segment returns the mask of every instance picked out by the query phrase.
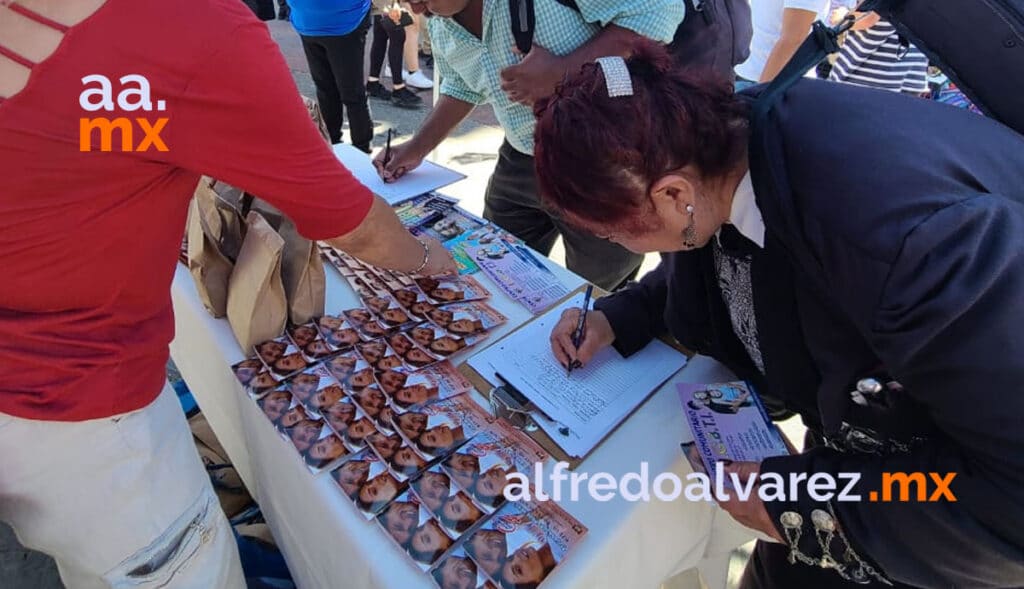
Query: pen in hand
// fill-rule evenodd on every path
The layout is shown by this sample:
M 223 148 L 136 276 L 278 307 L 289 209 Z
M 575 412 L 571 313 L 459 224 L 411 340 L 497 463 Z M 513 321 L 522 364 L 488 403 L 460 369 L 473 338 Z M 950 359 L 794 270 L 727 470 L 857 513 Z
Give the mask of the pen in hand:
M 384 154 L 383 163 L 383 168 L 386 169 L 389 163 L 392 156 L 391 149 L 392 132 L 392 128 L 388 128 L 386 143 Z
M 586 326 L 586 322 L 594 287 L 592 284 L 587 287 L 583 303 L 583 307 L 578 319 L 577 325 L 572 338 L 574 346 L 578 351 L 585 337 Z M 578 359 L 574 359 L 567 367 L 567 376 L 570 375 L 573 369 L 582 367 L 582 363 L 580 363 Z

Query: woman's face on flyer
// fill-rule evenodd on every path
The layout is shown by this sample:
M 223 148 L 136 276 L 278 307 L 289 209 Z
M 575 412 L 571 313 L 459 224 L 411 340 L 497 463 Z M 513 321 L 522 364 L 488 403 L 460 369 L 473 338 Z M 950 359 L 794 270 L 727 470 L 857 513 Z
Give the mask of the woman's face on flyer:
M 313 397 L 312 404 L 319 409 L 324 409 L 336 403 L 344 397 L 344 393 L 340 387 L 336 385 L 331 385 L 316 393 Z
M 394 502 L 389 507 L 385 513 L 384 520 L 385 527 L 398 543 L 404 545 L 411 538 L 413 531 L 416 527 L 418 522 L 418 509 L 415 504 L 408 502 Z
M 273 364 L 274 370 L 282 374 L 288 374 L 303 369 L 307 364 L 306 362 L 300 353 L 294 353 L 280 358 Z
M 482 325 L 481 321 L 465 318 L 453 320 L 448 326 L 448 329 L 452 332 L 461 335 L 471 335 L 483 331 Z
M 303 421 L 292 427 L 290 431 L 290 438 L 297 449 L 302 452 L 308 449 L 317 438 L 320 432 L 320 426 L 314 422 L 310 421 Z
M 474 522 L 482 516 L 482 511 L 473 504 L 464 493 L 459 492 L 447 499 L 442 508 L 442 512 L 444 517 L 452 521 L 465 521 Z
M 309 399 L 319 384 L 320 379 L 318 375 L 307 373 L 302 373 L 292 378 L 288 385 L 289 389 L 295 396 L 304 401 Z
M 290 405 L 290 394 L 284 391 L 274 391 L 266 395 L 262 400 L 262 407 L 264 412 L 271 421 L 275 422 L 279 420 Z
M 405 355 L 413 346 L 412 342 L 405 336 L 401 334 L 396 334 L 389 339 L 389 343 L 394 350 L 399 355 Z
M 291 333 L 294 342 L 299 348 L 304 347 L 314 340 L 318 335 L 315 329 L 309 326 L 300 326 L 293 329 Z
M 525 546 L 516 550 L 502 568 L 502 579 L 513 585 L 539 583 L 545 578 L 545 567 L 537 550 L 531 546 Z
M 432 511 L 438 510 L 447 498 L 450 491 L 450 483 L 447 477 L 442 474 L 428 471 L 421 475 L 417 491 L 424 504 Z
M 317 460 L 332 460 L 340 456 L 344 453 L 345 449 L 341 440 L 336 435 L 331 435 L 316 441 L 309 450 L 310 457 Z
M 375 432 L 375 428 L 370 420 L 365 417 L 351 424 L 346 430 L 346 434 L 349 439 L 356 441 L 361 441 L 367 436 Z
M 409 447 L 405 447 L 397 450 L 394 454 L 394 464 L 399 467 L 412 468 L 419 468 L 425 465 L 425 461 L 421 458 Z
M 388 502 L 398 494 L 398 484 L 396 480 L 386 473 L 369 481 L 363 485 L 359 492 L 359 499 L 367 504 Z
M 475 589 L 477 577 L 475 566 L 470 559 L 451 556 L 446 559 L 439 569 L 442 589 Z
M 373 372 L 372 368 L 366 368 L 355 373 L 350 376 L 347 381 L 349 386 L 354 389 L 361 389 L 373 383 Z
M 449 448 L 457 442 L 459 438 L 454 431 L 448 425 L 440 425 L 424 432 L 419 439 L 421 445 L 434 449 L 444 449 Z
M 435 520 L 429 520 L 421 527 L 414 532 L 411 544 L 414 550 L 428 554 L 440 552 L 448 548 L 452 542 L 443 532 Z
M 394 394 L 394 392 L 403 386 L 406 381 L 407 377 L 405 374 L 394 370 L 388 370 L 380 375 L 379 378 L 380 384 L 383 389 L 390 394 Z
M 387 370 L 400 367 L 403 363 L 401 357 L 397 355 L 383 356 L 376 364 L 376 368 L 379 370 Z
M 505 563 L 507 552 L 507 541 L 504 533 L 494 530 L 483 529 L 474 534 L 470 541 L 470 548 L 477 561 L 489 576 L 496 577 Z
M 401 389 L 395 393 L 395 397 L 399 402 L 408 406 L 417 405 L 423 403 L 429 399 L 432 391 L 422 384 L 415 384 Z
M 421 345 L 425 347 L 429 346 L 434 338 L 434 331 L 430 328 L 418 327 L 420 328 L 414 328 L 411 332 L 414 340 Z
M 444 356 L 448 356 L 457 352 L 465 346 L 464 340 L 457 340 L 450 336 L 443 336 L 443 337 L 436 339 L 430 346 L 431 351 L 433 351 Z
M 409 351 L 405 358 L 407 362 L 414 366 L 425 366 L 436 361 L 437 360 L 419 348 L 414 348 Z
M 487 470 L 477 481 L 475 485 L 475 491 L 478 497 L 490 499 L 496 498 L 502 494 L 507 483 L 507 472 L 499 466 Z

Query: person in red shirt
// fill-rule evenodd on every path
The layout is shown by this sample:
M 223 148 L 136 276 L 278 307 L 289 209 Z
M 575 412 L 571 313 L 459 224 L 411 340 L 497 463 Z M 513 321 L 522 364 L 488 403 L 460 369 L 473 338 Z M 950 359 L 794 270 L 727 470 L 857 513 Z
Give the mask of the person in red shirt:
M 429 274 L 453 272 L 455 264 L 436 240 L 416 241 L 382 200 L 375 197 L 342 167 L 311 123 L 284 61 L 263 25 L 237 0 L 83 0 L 69 4 L 35 0 L 1 0 L 0 5 L 0 311 L 0 520 L 11 524 L 24 544 L 54 556 L 67 587 L 172 582 L 179 587 L 239 587 L 243 585 L 233 538 L 195 452 L 187 426 L 167 386 L 164 369 L 173 332 L 170 287 L 190 197 L 202 173 L 259 195 L 288 215 L 306 238 L 324 240 L 358 258 L 383 267 Z

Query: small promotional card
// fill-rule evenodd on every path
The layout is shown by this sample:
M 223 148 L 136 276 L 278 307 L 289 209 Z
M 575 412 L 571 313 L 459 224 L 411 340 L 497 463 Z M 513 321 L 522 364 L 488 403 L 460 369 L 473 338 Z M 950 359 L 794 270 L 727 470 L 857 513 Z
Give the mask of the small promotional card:
M 387 407 L 387 397 L 375 383 L 352 393 L 351 397 L 367 416 L 376 421 L 381 412 Z
M 378 523 L 423 572 L 429 571 L 456 542 L 457 538 L 453 538 L 446 533 L 438 522 L 413 493 L 406 491 L 387 506 L 377 517 Z
M 415 327 L 409 330 L 408 334 L 425 354 L 429 354 L 440 359 L 447 358 L 472 346 L 484 338 L 480 336 L 472 336 L 468 338 L 453 333 L 437 325 L 428 322 Z M 441 307 L 431 313 L 432 315 L 447 314 Z
M 339 432 L 346 446 L 350 452 L 357 452 L 367 448 L 367 441 L 370 436 L 377 432 L 373 419 L 357 407 L 351 422 L 348 423 L 343 432 Z
M 262 410 L 269 420 L 276 428 L 286 413 L 295 410 L 301 410 L 301 417 L 295 421 L 306 417 L 304 408 L 298 400 L 288 391 L 287 387 L 282 385 L 281 387 L 270 391 L 257 400 L 258 407 Z
M 231 367 L 234 374 L 247 393 L 252 397 L 258 399 L 271 390 L 278 386 L 278 381 L 259 358 L 249 358 Z
M 255 347 L 256 353 L 273 376 L 279 380 L 284 380 L 304 370 L 309 364 L 300 348 L 294 345 L 288 337 L 282 337 L 258 344 Z
M 469 337 L 483 334 L 507 322 L 508 318 L 489 305 L 480 301 L 474 302 L 451 304 L 436 309 L 428 314 L 429 319 L 437 325 L 445 329 L 451 334 L 463 337 Z
M 360 367 L 367 367 L 369 366 L 355 350 L 351 350 L 330 358 L 325 361 L 322 365 L 339 383 L 344 384 L 349 378 Z
M 475 300 L 487 300 L 490 296 L 490 292 L 472 276 L 462 276 L 455 279 L 442 279 L 427 277 L 416 278 L 417 285 L 432 303 L 438 305 Z
M 344 464 L 331 472 L 331 477 L 342 490 L 343 494 L 350 499 L 368 521 L 377 515 L 400 494 L 406 490 L 407 485 L 394 478 L 380 459 L 369 447 L 350 457 Z
M 382 389 L 389 398 L 390 404 L 396 413 L 402 413 L 434 401 L 454 397 L 468 391 L 473 385 L 449 362 L 445 361 L 415 372 L 393 370 L 378 374 L 377 379 Z
M 401 359 L 405 367 L 411 371 L 415 371 L 440 361 L 444 357 L 433 353 L 417 345 L 408 332 L 400 332 L 387 337 L 388 344 Z
M 288 336 L 294 345 L 301 350 L 304 358 L 310 363 L 314 363 L 338 350 L 335 347 L 330 345 L 321 335 L 315 322 L 311 322 L 306 324 L 289 326 L 286 331 Z
M 403 202 L 395 206 L 395 212 L 404 226 L 412 228 L 435 222 L 443 218 L 455 205 L 457 201 L 453 198 L 430 192 Z
M 403 482 L 413 478 L 426 469 L 429 463 L 417 454 L 408 443 L 396 433 L 388 434 L 379 432 L 368 437 L 367 443 L 387 465 L 389 469 L 396 479 Z
M 491 580 L 503 587 L 536 587 L 542 584 L 586 534 L 587 530 L 582 524 L 552 502 L 542 503 L 522 501 L 506 503 L 461 545 L 466 553 Z
M 293 426 L 287 432 L 290 440 L 303 459 L 310 471 L 315 474 L 344 458 L 349 452 L 342 440 L 324 420 L 304 420 Z
M 354 324 L 348 321 L 344 317 L 330 316 L 324 316 L 318 320 L 317 325 L 322 338 L 331 346 L 334 351 L 339 351 L 351 349 L 356 344 L 363 340 Z
M 481 432 L 443 461 L 441 465 L 457 484 L 469 494 L 487 513 L 491 513 L 506 502 L 504 492 L 510 473 L 517 472 L 531 478 L 536 464 L 545 462 L 549 455 L 535 442 L 500 419 L 490 428 Z
M 389 331 L 377 318 L 372 311 L 366 308 L 356 308 L 343 311 L 342 314 L 355 329 L 359 332 L 361 339 L 368 340 L 376 339 L 388 335 Z
M 785 442 L 777 427 L 772 423 L 755 391 L 749 383 L 738 381 L 726 383 L 706 384 L 677 383 L 677 389 L 686 419 L 694 438 L 692 447 L 684 446 L 684 450 L 695 471 L 703 472 L 713 477 L 716 463 L 723 460 L 760 462 L 765 458 L 790 454 Z
M 491 425 L 496 420 L 465 395 L 461 395 L 449 399 L 439 400 L 401 414 L 395 414 L 394 423 L 398 431 L 424 459 L 430 461 L 448 454 L 470 438 Z
M 352 399 L 346 396 L 342 398 L 335 403 L 323 409 L 321 413 L 326 422 L 334 431 L 340 435 L 344 435 L 348 428 L 356 419 L 358 408 Z
M 428 313 L 437 307 L 435 306 L 419 288 L 414 285 L 397 290 L 392 293 L 394 297 L 408 312 L 413 318 L 417 318 L 421 321 L 426 320 Z
M 375 313 L 381 327 L 388 333 L 406 328 L 417 323 L 421 320 L 414 317 L 394 298 L 389 294 L 363 299 L 364 304 Z
M 389 335 L 387 339 L 379 339 L 366 342 L 357 345 L 356 348 L 365 361 L 371 365 L 375 371 L 380 372 L 407 366 L 405 359 L 391 347 L 387 342 L 394 338 Z M 397 339 L 399 344 L 403 343 Z
M 344 394 L 335 378 L 324 365 L 315 365 L 294 376 L 287 381 L 286 385 L 289 391 L 301 402 L 305 405 L 310 414 L 319 415 L 321 409 L 341 398 Z M 341 393 L 340 397 L 335 393 Z
M 545 311 L 571 292 L 555 275 L 542 259 L 511 234 L 490 225 L 480 230 L 461 238 L 460 246 L 466 256 L 498 284 L 499 288 L 534 314 Z
M 487 222 L 457 208 L 452 208 L 439 219 L 427 224 L 422 224 L 411 231 L 414 235 L 432 237 L 443 243 L 453 239 L 468 231 L 473 231 L 483 226 Z
M 469 494 L 451 480 L 448 474 L 438 465 L 433 465 L 412 481 L 411 486 L 421 502 L 439 522 L 450 537 L 457 538 L 480 522 L 487 513 L 475 502 Z
M 453 549 L 437 563 L 430 573 L 433 581 L 439 589 L 499 589 L 469 557 L 461 545 Z

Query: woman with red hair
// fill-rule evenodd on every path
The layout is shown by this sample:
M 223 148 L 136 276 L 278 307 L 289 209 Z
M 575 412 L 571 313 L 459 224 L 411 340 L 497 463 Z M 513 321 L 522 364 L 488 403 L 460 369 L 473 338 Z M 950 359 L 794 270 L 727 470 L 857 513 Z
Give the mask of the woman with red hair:
M 801 454 L 727 465 L 726 471 L 744 477 L 759 473 L 762 486 L 747 502 L 735 498 L 721 503 L 737 520 L 774 538 L 778 543 L 759 542 L 741 587 L 955 586 L 1017 587 L 1024 575 L 1024 438 L 1019 424 L 1024 394 L 1000 395 L 999 403 L 968 402 L 973 391 L 1021 391 L 1024 367 L 1024 139 L 994 121 L 897 94 L 812 80 L 794 82 L 763 119 L 751 116 L 762 86 L 735 95 L 727 82 L 676 68 L 663 50 L 645 44 L 629 60 L 602 58 L 566 80 L 552 97 L 537 103 L 536 166 L 545 204 L 566 221 L 636 252 L 663 252 L 662 264 L 638 283 L 596 302 L 579 349 L 571 342 L 579 311 L 568 310 L 551 335 L 552 352 L 564 364 L 587 361 L 608 344 L 627 357 L 656 337 L 670 335 L 689 348 L 716 358 L 749 382 L 782 413 L 800 413 L 812 439 Z M 871 502 L 867 500 L 894 473 L 933 473 L 948 486 L 936 502 Z M 822 495 L 820 486 L 798 485 L 796 494 L 768 493 L 764 481 L 804 481 L 830 474 L 836 493 Z M 837 501 L 842 473 L 855 474 L 860 501 Z

